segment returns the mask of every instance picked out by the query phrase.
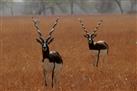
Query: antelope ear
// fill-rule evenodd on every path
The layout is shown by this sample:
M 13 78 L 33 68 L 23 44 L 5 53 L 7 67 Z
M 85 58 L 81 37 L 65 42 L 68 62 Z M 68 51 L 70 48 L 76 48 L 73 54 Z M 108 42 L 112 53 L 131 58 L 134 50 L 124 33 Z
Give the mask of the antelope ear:
M 86 38 L 87 38 L 87 35 L 86 34 L 82 35 Z
M 42 44 L 42 41 L 37 38 L 36 37 L 36 41 L 41 44 Z
M 96 34 L 94 34 L 93 37 L 94 38 L 98 35 Z
M 50 44 L 54 39 L 55 38 L 50 38 L 52 39 L 49 39 L 47 43 Z

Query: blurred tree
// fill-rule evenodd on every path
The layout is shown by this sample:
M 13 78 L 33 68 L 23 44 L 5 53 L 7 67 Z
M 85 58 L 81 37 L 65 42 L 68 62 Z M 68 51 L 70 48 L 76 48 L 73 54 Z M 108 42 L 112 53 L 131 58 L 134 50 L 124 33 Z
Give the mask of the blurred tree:
M 114 1 L 112 0 L 98 0 L 96 4 L 96 7 L 94 8 L 96 8 L 98 12 L 103 13 L 113 12 L 114 8 Z
M 75 14 L 74 13 L 74 0 L 70 0 L 70 7 L 71 15 Z
M 67 1 L 61 2 L 62 1 L 59 1 L 55 2 L 56 6 L 62 11 L 60 12 L 67 13 L 66 3 L 69 3 Z
M 85 12 L 86 12 L 86 1 L 84 0 L 79 0 L 79 3 L 78 1 L 80 9 Z
M 23 11 L 27 13 L 30 13 L 30 14 L 33 13 L 33 14 L 37 14 L 37 15 L 46 15 L 46 12 L 49 10 L 52 15 L 54 15 L 55 12 L 55 10 L 54 10 L 54 3 L 53 2 L 54 2 L 54 0 L 29 0 L 29 1 L 28 0 L 24 0 L 25 3 L 26 3 L 26 8 L 32 9 L 32 10 L 28 10 L 28 11 L 26 10 Z M 27 11 L 27 12 L 26 11 Z
M 4 4 L 5 4 L 3 0 L 1 0 L 0 3 L 0 9 L 3 9 L 4 8 Z
M 0 9 L 5 9 L 5 8 L 9 9 L 11 16 L 15 15 L 14 14 L 13 7 L 13 0 L 0 0 Z
M 130 12 L 128 13 L 137 13 L 137 0 L 130 0 L 131 7 L 130 8 Z
M 39 0 L 39 5 L 40 3 L 39 8 L 40 6 L 38 13 L 38 15 L 43 15 L 41 14 L 45 15 L 46 13 L 46 8 L 47 2 L 44 0 Z
M 121 0 L 115 0 L 116 3 L 120 9 L 120 12 L 123 13 L 122 5 L 121 4 Z
M 71 15 L 74 14 L 74 4 L 75 0 L 57 0 L 53 1 L 55 2 L 58 7 L 59 7 L 62 12 L 66 12 L 68 7 L 64 6 L 64 5 L 69 4 L 70 6 L 70 13 Z

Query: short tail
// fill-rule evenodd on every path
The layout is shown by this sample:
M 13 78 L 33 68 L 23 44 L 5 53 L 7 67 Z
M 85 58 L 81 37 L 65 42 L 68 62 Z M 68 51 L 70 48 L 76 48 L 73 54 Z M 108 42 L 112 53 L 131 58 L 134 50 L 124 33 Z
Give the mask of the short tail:
M 109 46 L 107 44 L 107 56 L 109 52 Z
M 107 46 L 107 56 L 109 52 L 109 47 L 107 43 L 105 41 L 105 45 Z

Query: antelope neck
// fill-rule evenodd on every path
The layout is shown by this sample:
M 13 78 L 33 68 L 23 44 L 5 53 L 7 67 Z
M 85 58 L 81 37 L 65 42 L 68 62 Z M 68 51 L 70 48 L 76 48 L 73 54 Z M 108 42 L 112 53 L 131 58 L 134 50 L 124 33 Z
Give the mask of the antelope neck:
M 90 42 L 88 42 L 89 48 L 90 49 L 95 49 L 94 41 L 93 40 Z
M 49 58 L 49 49 L 48 46 L 46 51 L 44 50 L 42 50 L 44 60 L 45 58 Z

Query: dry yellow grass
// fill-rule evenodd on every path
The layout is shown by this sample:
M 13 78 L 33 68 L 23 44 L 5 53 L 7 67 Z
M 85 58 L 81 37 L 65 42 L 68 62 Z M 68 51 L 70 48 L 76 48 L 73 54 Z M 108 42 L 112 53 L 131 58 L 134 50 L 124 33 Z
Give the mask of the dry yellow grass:
M 61 74 L 61 89 L 58 91 L 137 91 L 137 67 L 136 69 L 137 63 L 137 46 L 135 43 L 137 40 L 137 22 L 136 15 L 93 15 L 91 16 L 67 16 L 61 17 L 60 21 L 54 33 L 55 41 L 50 45 L 50 49 L 58 51 L 62 55 L 64 62 L 63 70 Z M 31 17 L 0 17 L 0 23 L 1 21 L 0 28 L 0 91 L 54 91 L 50 88 L 45 88 L 43 82 L 43 77 L 41 63 L 42 65 L 41 58 L 42 58 L 41 53 L 41 46 L 34 40 L 37 36 L 35 29 L 32 22 Z M 89 30 L 91 30 L 95 27 L 98 20 L 103 19 L 104 21 L 103 25 L 98 33 L 96 40 L 105 40 L 109 45 L 109 55 L 105 59 L 101 58 L 99 63 L 99 67 L 97 68 L 92 65 L 94 58 L 88 48 L 87 42 L 83 35 L 83 31 L 81 27 L 77 18 L 81 18 L 84 22 Z M 46 35 L 51 27 L 51 25 L 57 17 L 40 17 L 41 21 L 41 31 Z

